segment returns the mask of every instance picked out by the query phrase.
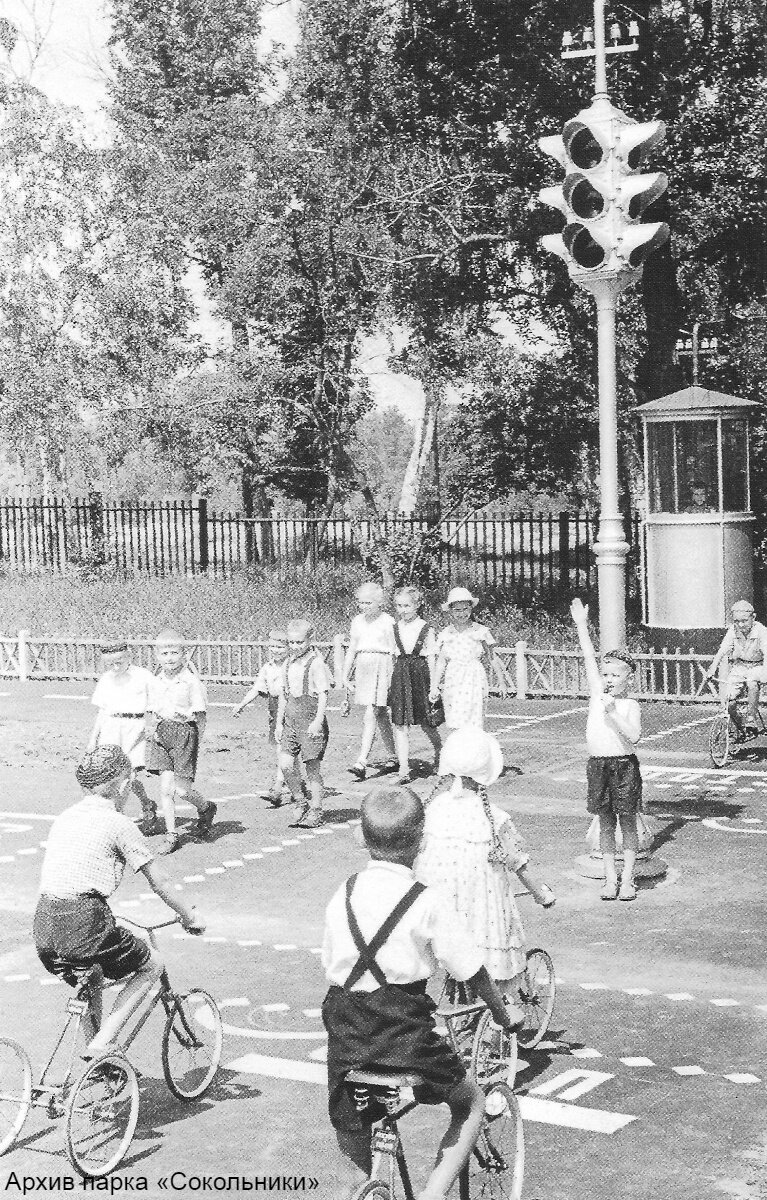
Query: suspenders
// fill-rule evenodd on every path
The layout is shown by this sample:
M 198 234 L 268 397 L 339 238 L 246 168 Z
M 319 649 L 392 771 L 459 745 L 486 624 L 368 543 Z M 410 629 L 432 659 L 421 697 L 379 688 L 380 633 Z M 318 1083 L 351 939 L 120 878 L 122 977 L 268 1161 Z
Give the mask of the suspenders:
M 305 665 L 302 673 L 301 690 L 300 696 L 293 696 L 289 689 L 288 674 L 289 661 L 286 661 L 283 668 L 283 682 L 286 699 L 295 699 L 302 698 L 308 695 L 309 673 L 317 655 L 313 653 Z
M 346 882 L 346 914 L 351 934 L 359 954 L 358 960 L 343 986 L 346 991 L 350 990 L 368 970 L 380 986 L 386 986 L 388 982 L 375 957 L 405 914 L 425 888 L 423 884 L 415 882 L 398 903 L 368 943 L 364 940 L 351 905 L 351 895 L 358 876 L 354 875 Z
M 394 631 L 394 636 L 400 655 L 404 657 L 414 657 L 419 655 L 430 628 L 428 624 L 424 624 L 415 641 L 412 651 L 408 655 L 404 648 L 397 624 L 395 622 Z

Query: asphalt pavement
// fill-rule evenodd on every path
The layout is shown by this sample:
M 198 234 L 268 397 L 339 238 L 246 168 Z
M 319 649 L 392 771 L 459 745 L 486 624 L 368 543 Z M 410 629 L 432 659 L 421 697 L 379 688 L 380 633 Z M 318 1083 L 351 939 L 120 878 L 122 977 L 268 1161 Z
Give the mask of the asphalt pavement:
M 527 1055 L 516 1077 L 526 1132 L 525 1200 L 643 1200 L 657 1195 L 682 1200 L 767 1197 L 767 995 L 764 868 L 767 831 L 767 744 L 755 743 L 723 772 L 711 768 L 705 747 L 712 708 L 645 704 L 642 760 L 647 810 L 658 822 L 657 856 L 668 866 L 664 878 L 641 888 L 634 904 L 600 902 L 598 881 L 580 873 L 586 853 L 584 701 L 492 701 L 487 725 L 503 744 L 508 769 L 492 797 L 512 813 L 531 850 L 533 867 L 556 891 L 558 904 L 549 913 L 520 898 L 529 944 L 545 945 L 556 963 L 557 995 L 552 1027 L 543 1045 Z M 257 704 L 236 722 L 227 710 L 240 691 L 211 688 L 211 719 L 201 758 L 199 785 L 220 807 L 211 843 L 187 842 L 165 862 L 175 881 L 207 916 L 206 936 L 195 940 L 175 927 L 158 935 L 174 983 L 204 986 L 219 999 L 225 1024 L 223 1067 L 217 1088 L 199 1104 L 184 1105 L 170 1096 L 161 1078 L 159 1016 L 153 1016 L 130 1053 L 143 1078 L 137 1135 L 114 1180 L 146 1180 L 147 1194 L 162 1196 L 174 1171 L 178 1195 L 196 1194 L 206 1177 L 304 1178 L 322 1200 L 334 1197 L 332 1135 L 325 1116 L 324 1035 L 319 1011 L 325 987 L 319 959 L 324 905 L 341 880 L 365 862 L 358 826 L 359 803 L 374 779 L 355 784 L 344 769 L 355 757 L 360 722 L 332 710 L 325 827 L 312 831 L 289 828 L 290 810 L 268 808 L 261 794 L 271 782 L 272 758 L 264 740 L 265 714 Z M 38 1070 L 60 1027 L 68 990 L 41 970 L 29 935 L 46 832 L 54 815 L 79 796 L 72 771 L 92 723 L 88 683 L 2 683 L 0 742 L 0 991 L 1 1035 L 21 1041 Z M 64 1154 L 62 1126 L 36 1111 L 28 1119 L 18 1144 L 0 1160 L 0 1185 L 11 1196 L 22 1177 L 78 1182 Z M 403 1129 L 416 1181 L 423 1178 L 445 1110 L 418 1109 Z M 115 912 L 148 923 L 167 912 L 140 876 L 126 878 L 114 901 Z M 426 743 L 416 740 L 416 757 L 427 760 Z M 415 788 L 425 794 L 433 783 L 424 775 Z

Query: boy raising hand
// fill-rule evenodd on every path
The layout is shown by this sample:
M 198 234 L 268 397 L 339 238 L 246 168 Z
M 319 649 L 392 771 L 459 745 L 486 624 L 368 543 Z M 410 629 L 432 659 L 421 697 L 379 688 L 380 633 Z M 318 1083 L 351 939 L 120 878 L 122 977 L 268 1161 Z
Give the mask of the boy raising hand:
M 575 623 L 584 659 L 590 698 L 585 739 L 589 756 L 587 764 L 587 812 L 598 815 L 604 872 L 603 900 L 634 900 L 637 893 L 633 878 L 638 848 L 637 814 L 642 805 L 642 780 L 635 748 L 641 737 L 641 715 L 638 703 L 627 695 L 633 679 L 635 662 L 624 650 L 611 650 L 603 655 L 600 669 L 588 629 L 588 610 L 577 597 L 571 604 L 571 614 Z M 618 820 L 623 838 L 624 866 L 619 889 L 615 861 L 616 844 L 615 834 Z

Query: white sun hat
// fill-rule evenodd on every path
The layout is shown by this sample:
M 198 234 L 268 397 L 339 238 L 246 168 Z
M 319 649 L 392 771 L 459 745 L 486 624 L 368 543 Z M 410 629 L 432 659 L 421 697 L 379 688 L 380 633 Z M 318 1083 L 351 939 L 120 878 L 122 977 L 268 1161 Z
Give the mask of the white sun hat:
M 470 591 L 463 587 L 454 587 L 449 593 L 444 604 L 442 606 L 442 611 L 448 612 L 452 604 L 466 602 L 470 602 L 474 608 L 479 602 L 479 598 L 472 595 Z
M 480 728 L 473 726 L 465 726 L 452 732 L 446 739 L 442 747 L 439 763 L 439 774 L 467 777 L 484 786 L 489 786 L 501 776 L 503 769 L 503 755 L 500 744 L 495 737 Z

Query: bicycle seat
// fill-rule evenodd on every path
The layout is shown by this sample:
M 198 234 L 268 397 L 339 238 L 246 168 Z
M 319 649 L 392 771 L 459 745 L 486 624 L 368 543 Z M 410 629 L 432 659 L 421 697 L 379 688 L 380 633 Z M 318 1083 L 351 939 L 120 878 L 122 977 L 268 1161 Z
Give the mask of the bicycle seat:
M 414 1088 L 420 1086 L 424 1083 L 423 1077 L 414 1073 L 354 1070 L 347 1072 L 345 1079 L 347 1083 L 360 1084 L 375 1088 Z

